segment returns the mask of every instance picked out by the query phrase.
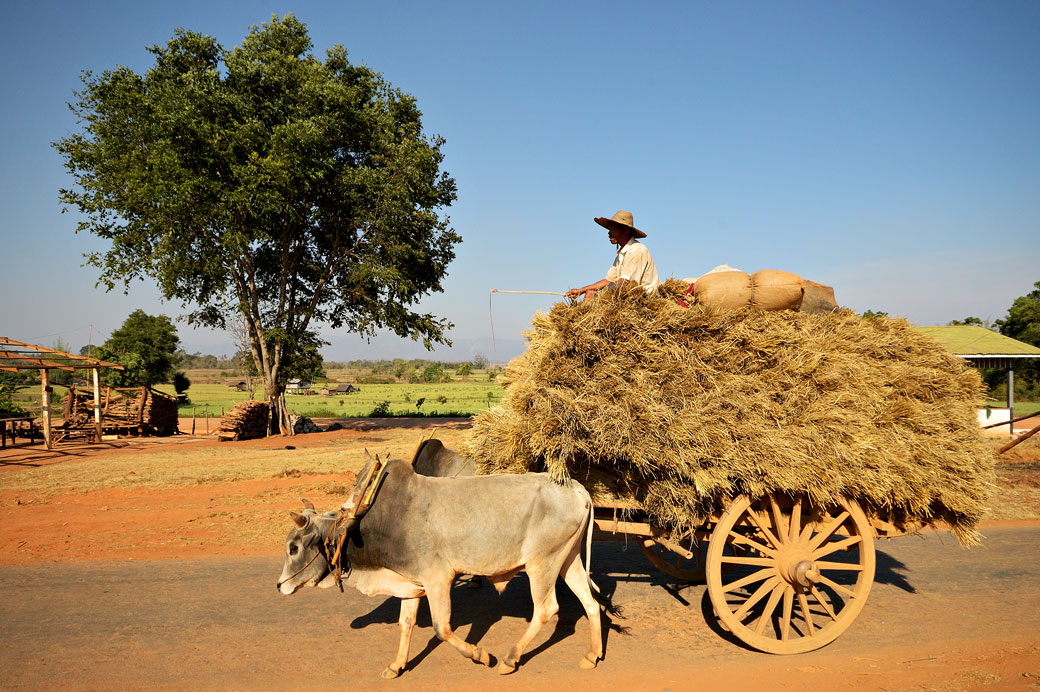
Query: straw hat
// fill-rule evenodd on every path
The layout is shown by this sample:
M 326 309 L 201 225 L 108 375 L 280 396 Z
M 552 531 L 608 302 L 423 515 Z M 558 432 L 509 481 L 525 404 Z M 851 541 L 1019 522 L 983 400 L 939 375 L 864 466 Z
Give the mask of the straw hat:
M 627 231 L 631 233 L 632 237 L 639 238 L 645 238 L 647 234 L 634 227 L 633 216 L 629 211 L 619 210 L 610 220 L 603 217 L 595 217 L 594 221 L 598 224 L 608 229 L 614 228 Z

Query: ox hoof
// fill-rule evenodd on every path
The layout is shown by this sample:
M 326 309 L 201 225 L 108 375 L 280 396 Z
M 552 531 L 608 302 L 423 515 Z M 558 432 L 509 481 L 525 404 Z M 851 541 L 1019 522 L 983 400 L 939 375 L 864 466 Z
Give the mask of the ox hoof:
M 502 660 L 497 667 L 496 670 L 500 675 L 505 675 L 513 673 L 518 669 L 515 663 L 511 664 L 504 660 Z
M 590 655 L 586 655 L 579 663 L 579 668 L 587 670 L 597 668 L 598 658 Z
M 488 652 L 482 648 L 476 647 L 474 651 L 474 655 L 472 659 L 473 663 L 478 663 L 487 666 L 491 666 L 491 658 Z
M 392 666 L 388 666 L 381 672 L 381 679 L 392 679 L 396 678 L 401 674 L 401 670 L 393 668 Z

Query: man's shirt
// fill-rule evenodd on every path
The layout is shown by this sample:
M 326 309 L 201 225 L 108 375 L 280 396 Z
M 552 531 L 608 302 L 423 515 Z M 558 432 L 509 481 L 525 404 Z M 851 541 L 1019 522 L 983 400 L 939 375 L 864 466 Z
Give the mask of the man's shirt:
M 658 286 L 660 282 L 655 264 L 647 247 L 633 238 L 628 241 L 618 252 L 614 262 L 608 271 L 605 278 L 613 284 L 621 279 L 636 282 L 649 292 Z

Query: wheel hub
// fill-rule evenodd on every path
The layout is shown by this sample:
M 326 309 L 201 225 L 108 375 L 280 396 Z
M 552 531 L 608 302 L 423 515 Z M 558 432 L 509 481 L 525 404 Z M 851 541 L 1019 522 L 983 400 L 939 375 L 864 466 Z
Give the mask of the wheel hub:
M 811 556 L 801 550 L 791 550 L 780 556 L 779 563 L 779 573 L 790 584 L 807 587 L 819 580 L 819 575 Z

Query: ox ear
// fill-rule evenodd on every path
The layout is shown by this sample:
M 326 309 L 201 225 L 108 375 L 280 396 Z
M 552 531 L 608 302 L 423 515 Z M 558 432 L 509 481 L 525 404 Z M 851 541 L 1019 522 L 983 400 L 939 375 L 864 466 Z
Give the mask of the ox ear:
M 298 514 L 294 512 L 290 512 L 290 515 L 297 527 L 302 529 L 307 526 L 309 522 L 309 518 L 305 516 Z
M 364 450 L 365 458 L 365 462 L 367 463 L 373 460 L 373 458 L 367 447 Z
M 310 501 L 305 498 L 301 498 L 301 501 L 303 505 L 306 509 L 316 510 L 315 506 Z

